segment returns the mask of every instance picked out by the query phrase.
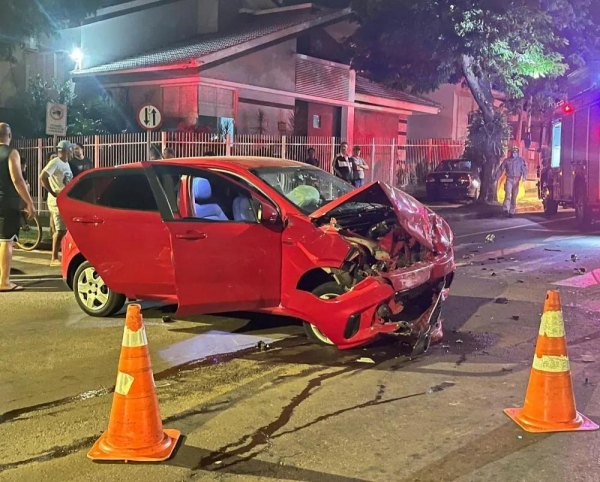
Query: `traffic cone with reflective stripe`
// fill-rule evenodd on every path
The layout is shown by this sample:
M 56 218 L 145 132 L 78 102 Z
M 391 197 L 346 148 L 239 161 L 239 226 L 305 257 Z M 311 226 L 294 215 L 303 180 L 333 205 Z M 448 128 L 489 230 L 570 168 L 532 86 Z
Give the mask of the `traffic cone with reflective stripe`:
M 535 433 L 550 432 L 581 431 L 598 430 L 598 425 L 576 411 L 564 326 L 559 291 L 548 291 L 546 298 L 530 377 L 523 408 L 514 408 L 503 410 L 507 415 L 526 431 Z
M 108 429 L 98 440 L 88 454 L 88 458 L 95 460 L 110 460 L 154 462 L 166 460 L 172 455 L 181 433 L 176 430 L 163 430 L 151 365 L 147 339 L 142 317 L 140 305 L 133 304 L 128 306 L 116 383 Z

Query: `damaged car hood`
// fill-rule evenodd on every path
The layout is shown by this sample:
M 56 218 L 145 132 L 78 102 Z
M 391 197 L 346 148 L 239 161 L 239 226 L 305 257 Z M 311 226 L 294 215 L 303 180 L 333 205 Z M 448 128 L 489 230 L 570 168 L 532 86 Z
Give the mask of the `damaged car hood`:
M 375 182 L 352 191 L 330 202 L 316 210 L 310 215 L 311 219 L 316 220 L 331 215 L 331 211 L 349 203 L 361 203 L 389 205 L 394 211 L 399 223 L 406 232 L 412 236 L 423 246 L 433 251 L 442 252 L 448 251 L 451 247 L 453 242 L 453 234 L 446 221 L 411 196 L 400 190 L 381 182 Z

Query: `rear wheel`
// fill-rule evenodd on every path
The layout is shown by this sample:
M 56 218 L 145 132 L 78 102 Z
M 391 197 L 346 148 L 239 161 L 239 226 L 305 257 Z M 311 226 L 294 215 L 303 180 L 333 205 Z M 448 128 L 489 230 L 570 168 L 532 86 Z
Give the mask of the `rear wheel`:
M 335 282 L 328 282 L 319 286 L 312 291 L 313 294 L 323 300 L 330 300 L 338 297 L 345 293 L 344 289 Z M 315 326 L 309 323 L 305 322 L 303 324 L 307 338 L 312 342 L 321 345 L 328 346 L 332 346 L 335 344 Z
M 82 310 L 87 314 L 94 317 L 106 317 L 111 316 L 118 312 L 124 305 L 126 301 L 126 297 L 111 290 L 104 282 L 93 266 L 89 262 L 85 261 L 77 268 L 73 281 L 73 289 L 76 300 Z
M 576 187 L 574 197 L 574 203 L 576 219 L 576 223 L 579 230 L 585 231 L 589 230 L 592 224 L 591 213 L 587 204 L 586 194 L 585 190 L 585 186 L 580 182 Z

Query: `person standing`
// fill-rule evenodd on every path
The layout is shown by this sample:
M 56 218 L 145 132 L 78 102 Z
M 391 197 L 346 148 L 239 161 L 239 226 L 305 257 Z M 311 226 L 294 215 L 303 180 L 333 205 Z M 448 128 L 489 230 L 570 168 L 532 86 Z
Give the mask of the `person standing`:
M 316 152 L 314 148 L 309 148 L 307 152 L 308 157 L 306 158 L 305 163 L 316 167 L 320 167 L 320 163 L 318 159 L 316 158 L 315 153 Z
M 0 123 L 0 293 L 22 291 L 23 287 L 10 282 L 10 271 L 12 262 L 13 244 L 18 239 L 21 223 L 21 204 L 25 202 L 25 210 L 29 219 L 35 217 L 35 209 L 22 174 L 21 158 L 18 151 L 10 146 L 12 135 L 10 126 L 5 123 Z
M 57 157 L 53 159 L 45 166 L 40 175 L 40 181 L 49 194 L 48 195 L 47 203 L 53 222 L 55 230 L 53 234 L 52 252 L 50 266 L 60 266 L 59 252 L 61 242 L 66 232 L 66 226 L 60 214 L 56 199 L 58 195 L 73 178 L 73 174 L 69 164 L 69 153 L 71 145 L 68 141 L 64 140 L 57 145 Z
M 73 146 L 73 157 L 69 161 L 69 165 L 73 174 L 73 177 L 76 177 L 82 173 L 88 170 L 93 169 L 94 166 L 91 160 L 85 156 L 84 148 L 82 144 L 76 142 Z
M 516 211 L 517 197 L 518 197 L 520 182 L 527 179 L 527 166 L 526 162 L 519 154 L 519 148 L 515 146 L 511 150 L 511 156 L 505 159 L 500 166 L 495 181 L 497 182 L 503 173 L 506 173 L 505 196 L 503 207 L 504 214 L 508 217 L 513 217 Z
M 164 149 L 163 154 L 163 159 L 171 159 L 176 158 L 176 154 L 174 149 L 170 147 L 168 147 Z
M 340 152 L 335 158 L 333 163 L 333 167 L 334 175 L 348 183 L 352 184 L 353 177 L 352 172 L 353 172 L 352 163 L 348 152 L 349 146 L 347 142 L 342 142 L 340 148 Z
M 365 170 L 369 170 L 369 166 L 367 164 L 361 156 L 361 150 L 360 146 L 354 146 L 351 161 L 352 159 L 353 171 L 353 185 L 358 188 L 363 186 L 365 183 Z

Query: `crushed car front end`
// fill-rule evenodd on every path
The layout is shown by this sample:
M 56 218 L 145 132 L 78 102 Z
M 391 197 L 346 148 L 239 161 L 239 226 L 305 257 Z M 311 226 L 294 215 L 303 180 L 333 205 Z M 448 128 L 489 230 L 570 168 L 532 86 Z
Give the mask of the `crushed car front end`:
M 312 215 L 313 224 L 326 236 L 340 236 L 349 248 L 341 266 L 324 270 L 337 285 L 336 296 L 325 297 L 306 292 L 297 292 L 288 307 L 315 326 L 323 335 L 341 350 L 367 344 L 380 334 L 395 334 L 405 337 L 413 346 L 415 355 L 425 352 L 432 337 L 438 340 L 441 336 L 440 311 L 454 277 L 455 266 L 453 248 L 453 236 L 450 228 L 443 219 L 403 192 L 384 184 L 375 183 L 341 199 Z

